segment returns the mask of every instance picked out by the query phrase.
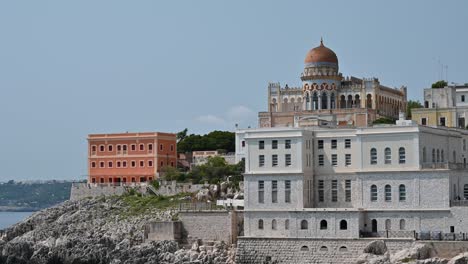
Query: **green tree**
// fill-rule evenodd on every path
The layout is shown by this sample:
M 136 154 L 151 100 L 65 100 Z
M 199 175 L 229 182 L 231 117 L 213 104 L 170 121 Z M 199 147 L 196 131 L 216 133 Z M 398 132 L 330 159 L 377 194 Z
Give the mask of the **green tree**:
M 163 179 L 169 181 L 178 180 L 178 177 L 179 179 L 181 173 L 177 168 L 170 166 L 165 166 L 161 168 L 161 170 L 163 173 Z
M 424 106 L 418 101 L 409 100 L 407 103 L 407 114 L 408 118 L 411 118 L 412 116 L 411 110 L 414 108 L 421 108 Z
M 443 88 L 447 86 L 449 84 L 444 80 L 440 80 L 432 84 L 432 88 Z
M 374 122 L 373 120 L 373 124 L 395 124 L 395 122 L 396 120 L 391 118 L 383 117 L 378 119 L 377 118 Z
M 186 135 L 187 132 L 185 130 L 178 133 L 178 138 L 180 139 L 177 144 L 178 152 L 182 153 L 195 151 L 216 150 L 224 150 L 228 152 L 235 152 L 235 135 L 233 132 L 225 131 L 213 131 L 205 135 L 198 135 L 194 134 Z
M 188 130 L 186 127 L 184 130 L 177 133 L 177 142 L 179 142 L 183 140 L 187 137 Z

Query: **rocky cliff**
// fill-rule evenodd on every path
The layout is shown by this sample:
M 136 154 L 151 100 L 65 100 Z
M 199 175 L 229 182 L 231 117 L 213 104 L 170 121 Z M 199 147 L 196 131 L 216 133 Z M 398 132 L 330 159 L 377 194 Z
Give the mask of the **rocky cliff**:
M 1 236 L 0 243 L 0 263 L 17 264 L 25 263 L 38 264 L 71 264 L 138 263 L 231 263 L 235 254 L 223 244 L 219 243 L 209 250 L 195 246 L 191 249 L 180 249 L 178 243 L 171 241 L 152 242 L 144 243 L 144 225 L 151 221 L 162 220 L 170 220 L 176 215 L 175 211 L 164 209 L 152 209 L 141 214 L 130 214 L 133 208 L 120 197 L 113 197 L 109 198 L 99 198 L 65 202 L 57 206 L 35 213 L 27 219 L 5 230 Z

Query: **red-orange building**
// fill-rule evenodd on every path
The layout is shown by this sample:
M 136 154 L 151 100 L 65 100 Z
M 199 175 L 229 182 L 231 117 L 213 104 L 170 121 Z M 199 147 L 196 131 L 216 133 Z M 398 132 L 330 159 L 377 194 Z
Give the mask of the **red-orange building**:
M 127 133 L 105 134 L 92 134 L 88 135 L 88 183 L 136 183 L 150 181 L 157 178 L 163 167 L 168 166 L 176 167 L 177 163 L 176 134 L 170 133 L 148 132 L 142 133 Z

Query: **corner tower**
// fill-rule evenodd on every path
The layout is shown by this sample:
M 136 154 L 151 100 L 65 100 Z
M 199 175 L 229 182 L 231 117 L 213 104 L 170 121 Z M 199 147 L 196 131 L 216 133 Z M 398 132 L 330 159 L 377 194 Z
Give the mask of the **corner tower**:
M 320 45 L 310 50 L 307 54 L 304 63 L 304 71 L 301 75 L 303 94 L 303 110 L 309 110 L 336 109 L 337 107 L 338 90 L 341 84 L 342 77 L 339 71 L 337 54 L 323 44 L 323 40 L 321 39 Z

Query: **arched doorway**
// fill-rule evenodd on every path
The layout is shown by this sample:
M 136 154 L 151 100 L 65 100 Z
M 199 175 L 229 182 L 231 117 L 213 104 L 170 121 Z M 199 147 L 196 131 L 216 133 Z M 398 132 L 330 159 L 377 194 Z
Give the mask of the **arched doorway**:
M 361 108 L 360 96 L 356 94 L 355 97 L 355 103 L 354 108 Z
M 377 226 L 377 220 L 375 219 L 374 218 L 371 222 L 371 224 L 372 232 L 376 232 L 378 231 Z
M 312 100 L 313 102 L 313 110 L 317 110 L 318 108 L 318 97 L 317 93 L 314 93 L 313 96 Z
M 336 108 L 335 95 L 334 93 L 331 93 L 330 98 L 330 109 L 334 109 Z
M 340 100 L 340 108 L 346 108 L 346 102 L 345 95 L 341 95 Z

